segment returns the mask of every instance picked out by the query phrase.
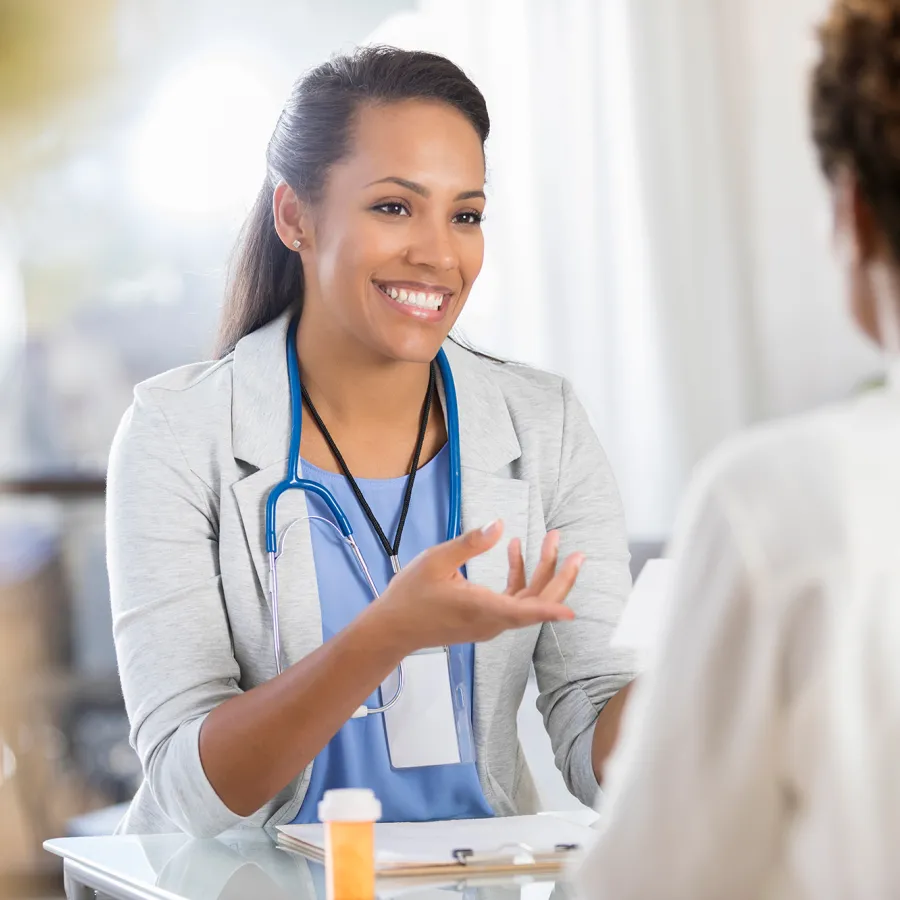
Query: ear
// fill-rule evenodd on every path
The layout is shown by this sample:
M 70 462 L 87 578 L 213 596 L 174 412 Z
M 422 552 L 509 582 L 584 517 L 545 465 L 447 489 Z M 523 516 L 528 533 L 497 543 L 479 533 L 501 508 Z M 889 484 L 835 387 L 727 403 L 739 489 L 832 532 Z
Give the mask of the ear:
M 309 247 L 312 234 L 309 219 L 308 206 L 285 181 L 280 181 L 276 187 L 273 196 L 273 212 L 275 229 L 280 239 L 288 249 L 294 252 Z M 295 245 L 299 240 L 300 248 Z
M 832 192 L 835 238 L 839 251 L 848 263 L 855 267 L 862 267 L 869 263 L 879 254 L 879 230 L 869 203 L 863 195 L 857 176 L 849 167 L 841 166 L 832 178 Z

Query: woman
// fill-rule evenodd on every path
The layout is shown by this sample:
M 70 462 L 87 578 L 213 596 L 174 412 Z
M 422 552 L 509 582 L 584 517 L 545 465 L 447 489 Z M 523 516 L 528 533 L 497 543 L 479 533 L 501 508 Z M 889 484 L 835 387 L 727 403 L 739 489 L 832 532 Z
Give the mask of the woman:
M 632 661 L 608 645 L 629 586 L 628 555 L 618 492 L 601 449 L 568 385 L 555 376 L 482 358 L 446 340 L 480 270 L 483 255 L 484 147 L 490 124 L 482 95 L 457 67 L 439 56 L 372 47 L 321 65 L 297 83 L 268 145 L 268 177 L 247 223 L 222 324 L 220 361 L 181 368 L 140 385 L 115 441 L 109 473 L 108 542 L 115 637 L 126 705 L 146 778 L 121 828 L 128 832 L 183 831 L 210 836 L 230 827 L 316 821 L 318 799 L 331 787 L 372 787 L 391 821 L 530 812 L 538 799 L 517 740 L 516 715 L 532 660 L 538 675 L 541 709 L 566 783 L 585 803 L 593 800 L 605 755 L 613 744 Z M 298 490 L 272 490 L 298 475 L 326 487 L 336 502 Z M 344 511 L 373 581 L 337 531 Z M 460 461 L 463 537 L 457 538 L 452 491 Z M 406 685 L 398 695 L 397 667 L 405 659 Z M 394 701 L 397 709 L 367 714 Z
M 834 202 L 836 233 L 851 308 L 858 323 L 890 356 L 889 386 L 853 403 L 764 428 L 732 444 L 707 464 L 692 491 L 673 549 L 677 569 L 663 648 L 629 708 L 620 749 L 609 766 L 602 838 L 581 875 L 588 896 L 607 898 L 886 898 L 900 896 L 900 783 L 898 779 L 900 674 L 900 243 L 900 0 L 836 0 L 821 32 L 821 56 L 813 80 L 814 133 Z

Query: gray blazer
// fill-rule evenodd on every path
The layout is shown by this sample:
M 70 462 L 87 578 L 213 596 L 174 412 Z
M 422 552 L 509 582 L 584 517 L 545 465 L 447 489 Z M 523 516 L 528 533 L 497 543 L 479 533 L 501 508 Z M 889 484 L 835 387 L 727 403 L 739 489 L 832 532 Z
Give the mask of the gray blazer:
M 237 826 L 272 826 L 290 822 L 298 811 L 310 778 L 311 766 L 260 810 L 243 820 L 228 809 L 211 787 L 200 762 L 198 737 L 205 715 L 220 703 L 275 676 L 263 510 L 269 490 L 285 476 L 290 424 L 285 348 L 287 315 L 244 338 L 226 359 L 178 368 L 139 385 L 114 441 L 109 466 L 107 512 L 108 560 L 116 651 L 134 747 L 143 765 L 144 781 L 119 829 L 125 833 L 185 832 L 208 837 Z M 446 348 L 458 392 L 461 438 L 463 528 L 468 529 L 502 517 L 508 538 L 521 537 L 528 571 L 535 567 L 546 530 L 561 530 L 561 552 L 582 551 L 588 556 L 569 601 L 577 615 L 576 621 L 509 632 L 476 647 L 474 716 L 478 774 L 487 800 L 500 815 L 534 812 L 538 798 L 517 737 L 517 713 L 533 661 L 540 691 L 539 704 L 562 773 L 571 791 L 586 804 L 594 801 L 597 788 L 590 757 L 593 726 L 606 701 L 633 677 L 632 657 L 609 644 L 630 587 L 629 559 L 620 498 L 607 460 L 570 386 L 561 378 L 518 365 L 492 363 L 448 341 Z M 295 662 L 316 649 L 322 642 L 321 617 L 308 523 L 299 523 L 292 532 L 291 550 L 279 565 L 281 634 L 285 663 Z M 505 543 L 467 565 L 469 579 L 503 591 L 507 575 Z M 301 492 L 288 492 L 279 503 L 280 522 L 306 513 Z

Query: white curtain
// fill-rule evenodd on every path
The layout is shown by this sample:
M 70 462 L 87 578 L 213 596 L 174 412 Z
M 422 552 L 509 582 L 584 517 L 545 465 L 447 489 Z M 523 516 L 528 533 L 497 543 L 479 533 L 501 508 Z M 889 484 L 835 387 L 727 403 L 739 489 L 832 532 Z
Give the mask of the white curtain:
M 486 267 L 460 323 L 465 335 L 485 350 L 560 372 L 572 380 L 591 417 L 617 473 L 632 537 L 665 537 L 689 468 L 702 452 L 749 416 L 745 317 L 735 211 L 729 204 L 730 180 L 718 62 L 716 0 L 686 0 L 677 4 L 646 0 L 419 0 L 417 11 L 390 18 L 369 40 L 442 52 L 462 65 L 486 95 L 494 128 L 488 145 L 489 191 Z

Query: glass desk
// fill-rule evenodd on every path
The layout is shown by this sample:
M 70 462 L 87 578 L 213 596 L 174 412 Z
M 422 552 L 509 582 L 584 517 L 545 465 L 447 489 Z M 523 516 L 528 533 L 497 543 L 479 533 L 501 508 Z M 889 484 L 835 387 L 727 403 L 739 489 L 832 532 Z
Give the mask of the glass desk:
M 218 838 L 199 840 L 181 834 L 167 835 L 65 838 L 45 842 L 45 849 L 63 858 L 67 900 L 94 900 L 94 891 L 113 900 L 295 900 L 325 900 L 324 867 L 301 856 L 278 848 L 266 831 L 229 831 Z M 381 881 L 376 891 L 385 899 L 403 895 L 404 900 L 451 900 L 462 894 L 469 900 L 569 900 L 574 900 L 574 890 L 562 879 L 526 875 L 519 878 L 446 882 Z

